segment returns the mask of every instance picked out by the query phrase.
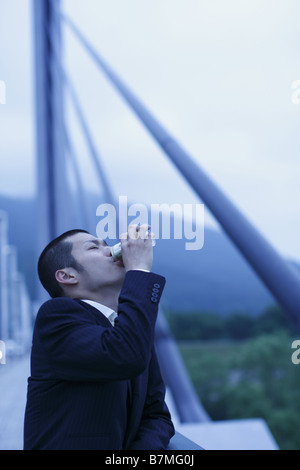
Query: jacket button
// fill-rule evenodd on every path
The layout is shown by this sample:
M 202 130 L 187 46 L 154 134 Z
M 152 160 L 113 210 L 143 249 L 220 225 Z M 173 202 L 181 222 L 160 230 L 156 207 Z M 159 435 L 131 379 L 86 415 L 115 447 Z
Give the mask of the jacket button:
M 151 300 L 153 303 L 157 303 L 158 301 L 158 299 L 159 295 L 158 295 L 160 291 L 160 286 L 161 288 L 160 284 L 157 283 L 153 285 Z

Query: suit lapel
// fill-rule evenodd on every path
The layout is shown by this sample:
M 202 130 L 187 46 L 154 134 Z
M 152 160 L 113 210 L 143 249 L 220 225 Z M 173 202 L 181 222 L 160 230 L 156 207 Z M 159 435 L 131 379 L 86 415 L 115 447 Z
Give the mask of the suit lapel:
M 91 313 L 96 320 L 96 322 L 104 327 L 112 327 L 112 325 L 111 323 L 105 315 L 97 309 L 89 304 L 80 300 L 76 299 L 76 300 L 80 305 Z

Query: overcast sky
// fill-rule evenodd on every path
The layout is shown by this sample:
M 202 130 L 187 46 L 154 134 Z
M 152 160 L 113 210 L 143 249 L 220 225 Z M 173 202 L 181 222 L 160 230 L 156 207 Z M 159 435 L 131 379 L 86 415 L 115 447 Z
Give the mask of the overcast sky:
M 159 0 L 63 0 L 64 9 L 74 20 L 99 51 L 142 100 L 218 185 L 282 254 L 300 260 L 300 106 L 292 103 L 292 82 L 300 78 L 300 33 L 299 29 L 300 5 L 298 0 Z M 127 195 L 130 200 L 150 203 L 197 203 L 198 199 L 94 65 L 70 33 L 65 30 L 65 63 L 79 94 L 115 195 Z M 31 196 L 35 194 L 34 116 L 32 56 L 32 10 L 30 0 L 0 0 L 0 79 L 5 81 L 7 89 L 7 104 L 0 106 L 0 194 Z M 86 187 L 96 191 L 97 185 L 78 126 L 69 111 L 68 122 L 78 153 Z M 208 215 L 206 224 L 214 224 Z

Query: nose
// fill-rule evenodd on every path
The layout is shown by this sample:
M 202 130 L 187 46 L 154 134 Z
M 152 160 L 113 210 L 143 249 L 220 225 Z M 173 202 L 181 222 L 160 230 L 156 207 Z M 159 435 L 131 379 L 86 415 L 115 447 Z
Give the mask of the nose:
M 112 256 L 111 251 L 111 247 L 109 246 L 105 246 L 104 248 L 104 252 L 105 256 L 109 257 Z

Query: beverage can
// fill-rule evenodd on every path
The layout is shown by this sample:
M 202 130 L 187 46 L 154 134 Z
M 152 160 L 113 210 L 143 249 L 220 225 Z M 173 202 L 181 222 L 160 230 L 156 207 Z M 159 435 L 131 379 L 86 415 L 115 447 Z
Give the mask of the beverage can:
M 111 247 L 111 254 L 115 262 L 122 259 L 122 254 L 121 243 L 119 243 Z M 156 245 L 156 240 L 154 239 L 152 239 L 152 246 L 155 247 Z

